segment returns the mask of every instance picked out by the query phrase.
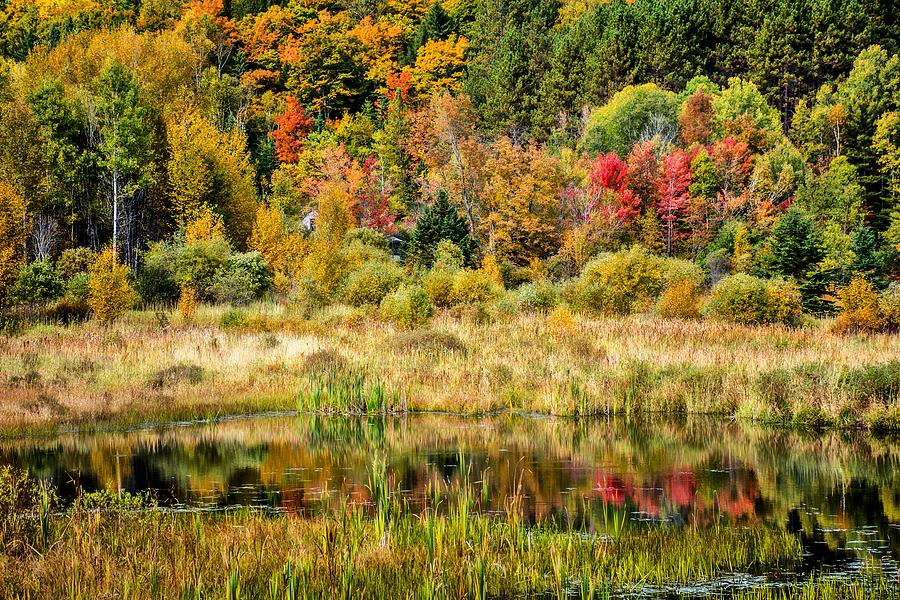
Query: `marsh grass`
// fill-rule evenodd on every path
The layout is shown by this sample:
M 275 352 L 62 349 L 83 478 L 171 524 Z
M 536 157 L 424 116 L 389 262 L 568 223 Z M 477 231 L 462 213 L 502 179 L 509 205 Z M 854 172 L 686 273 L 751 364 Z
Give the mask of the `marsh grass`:
M 177 316 L 160 320 L 159 310 L 134 312 L 108 329 L 89 323 L 68 326 L 36 325 L 14 336 L 0 337 L 0 427 L 5 433 L 57 425 L 86 426 L 207 418 L 225 414 L 302 408 L 322 412 L 444 411 L 479 414 L 511 409 L 558 415 L 713 413 L 798 428 L 865 427 L 883 432 L 900 428 L 900 340 L 895 336 L 845 337 L 821 328 L 748 327 L 709 321 L 686 321 L 635 316 L 611 319 L 578 316 L 489 314 L 477 319 L 442 312 L 426 329 L 403 331 L 348 310 L 306 317 L 283 306 L 262 304 L 244 308 L 240 325 L 220 327 L 226 308 L 199 305 L 191 324 L 181 323 Z
M 408 510 L 392 483 L 384 462 L 377 459 L 372 463 L 368 503 L 352 503 L 343 498 L 331 503 L 331 509 L 302 519 L 247 508 L 207 514 L 159 511 L 149 499 L 100 492 L 55 511 L 44 510 L 40 486 L 10 471 L 0 476 L 0 490 L 26 489 L 27 501 L 18 498 L 13 517 L 26 522 L 39 513 L 41 526 L 0 529 L 0 596 L 7 598 L 42 597 L 93 598 L 467 598 L 507 597 L 522 594 L 548 594 L 565 597 L 582 588 L 601 598 L 605 590 L 702 581 L 727 573 L 791 567 L 800 558 L 800 544 L 794 536 L 775 529 L 629 527 L 614 536 L 605 531 L 569 531 L 550 526 L 527 526 L 515 512 L 489 515 L 478 511 L 477 483 L 466 476 L 454 491 L 455 502 L 441 510 L 439 504 L 417 514 Z M 510 498 L 507 505 L 514 509 L 517 500 Z

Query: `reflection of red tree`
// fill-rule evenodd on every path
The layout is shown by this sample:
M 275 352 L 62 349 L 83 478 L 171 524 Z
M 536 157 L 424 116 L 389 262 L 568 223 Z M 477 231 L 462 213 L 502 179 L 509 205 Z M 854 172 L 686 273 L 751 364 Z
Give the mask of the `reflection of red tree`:
M 635 509 L 652 517 L 662 517 L 674 508 L 695 523 L 707 522 L 723 513 L 733 518 L 745 518 L 756 519 L 756 504 L 760 495 L 757 483 L 751 472 L 735 472 L 728 481 L 720 485 L 709 494 L 698 494 L 698 484 L 696 475 L 693 471 L 674 467 L 664 472 L 652 474 L 640 478 L 635 475 L 620 475 L 601 470 L 595 471 L 593 488 L 596 497 L 610 505 L 621 506 L 628 501 Z

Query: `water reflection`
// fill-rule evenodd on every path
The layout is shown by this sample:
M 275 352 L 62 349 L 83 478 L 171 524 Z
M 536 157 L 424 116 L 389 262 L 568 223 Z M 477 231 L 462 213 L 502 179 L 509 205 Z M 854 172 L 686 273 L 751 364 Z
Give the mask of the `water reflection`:
M 900 557 L 900 443 L 841 433 L 808 436 L 761 430 L 718 420 L 580 422 L 513 415 L 476 419 L 423 415 L 404 418 L 355 419 L 283 416 L 248 419 L 166 429 L 0 442 L 0 462 L 28 468 L 35 476 L 54 481 L 64 495 L 74 495 L 77 489 L 154 490 L 165 505 L 213 508 L 235 505 L 260 505 L 300 514 L 321 510 L 323 502 L 340 494 L 365 502 L 370 466 L 375 456 L 385 456 L 393 485 L 400 489 L 413 508 L 422 507 L 431 485 L 451 490 L 461 479 L 460 458 L 467 464 L 474 487 L 485 494 L 481 510 L 503 510 L 507 498 L 520 492 L 526 517 L 533 522 L 551 520 L 567 526 L 587 528 L 614 513 L 632 520 L 701 525 L 719 521 L 746 526 L 778 525 L 802 535 L 812 562 L 835 563 L 864 553 Z

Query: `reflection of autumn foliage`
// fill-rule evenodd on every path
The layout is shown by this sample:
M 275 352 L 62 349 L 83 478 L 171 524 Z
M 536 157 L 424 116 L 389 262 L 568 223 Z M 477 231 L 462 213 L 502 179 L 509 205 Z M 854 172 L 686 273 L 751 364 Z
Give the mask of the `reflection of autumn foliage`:
M 696 524 L 709 522 L 722 513 L 734 518 L 758 519 L 755 512 L 760 493 L 753 471 L 739 470 L 732 473 L 728 481 L 718 484 L 711 482 L 700 483 L 694 470 L 672 467 L 662 472 L 640 474 L 618 474 L 602 469 L 594 472 L 594 497 L 598 498 L 605 504 L 621 507 L 628 504 L 637 512 L 643 513 L 652 518 L 661 519 L 675 511 L 688 521 Z

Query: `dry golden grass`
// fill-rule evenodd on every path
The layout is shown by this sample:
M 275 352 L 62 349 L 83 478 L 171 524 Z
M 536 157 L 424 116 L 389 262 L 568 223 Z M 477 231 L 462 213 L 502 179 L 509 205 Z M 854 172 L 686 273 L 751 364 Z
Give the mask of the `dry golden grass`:
M 108 329 L 92 323 L 67 327 L 37 326 L 16 337 L 0 339 L 0 425 L 7 430 L 69 423 L 83 425 L 112 420 L 120 424 L 296 408 L 296 398 L 312 367 L 306 358 L 324 349 L 378 377 L 388 389 L 402 396 L 410 409 L 473 413 L 512 408 L 550 413 L 663 411 L 712 412 L 768 419 L 790 419 L 803 406 L 813 406 L 828 420 L 847 424 L 864 421 L 872 410 L 891 410 L 886 398 L 866 398 L 867 391 L 847 390 L 847 373 L 900 360 L 900 338 L 886 335 L 851 337 L 834 334 L 825 327 L 795 330 L 777 327 L 745 327 L 713 321 L 682 321 L 647 317 L 605 318 L 550 315 L 489 316 L 439 314 L 424 331 L 405 333 L 353 310 L 330 309 L 313 320 L 304 320 L 275 305 L 260 305 L 246 311 L 241 328 L 219 328 L 223 308 L 199 306 L 193 324 L 161 325 L 153 312 L 134 312 Z

